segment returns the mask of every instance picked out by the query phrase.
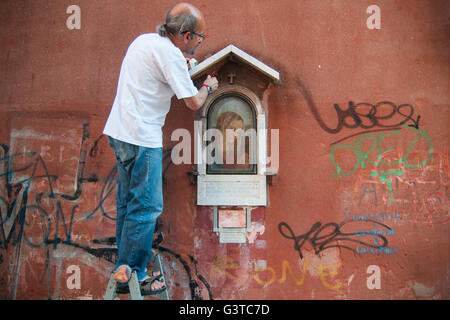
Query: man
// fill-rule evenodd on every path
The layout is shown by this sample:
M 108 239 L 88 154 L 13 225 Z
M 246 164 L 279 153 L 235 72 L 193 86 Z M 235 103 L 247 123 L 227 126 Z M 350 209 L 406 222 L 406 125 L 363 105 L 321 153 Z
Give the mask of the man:
M 156 33 L 143 34 L 135 39 L 129 47 L 122 63 L 116 96 L 103 133 L 109 136 L 109 142 L 115 153 L 117 160 L 118 180 L 117 203 L 116 238 L 118 249 L 118 255 L 113 277 L 120 283 L 117 291 L 124 294 L 129 290 L 127 285 L 132 271 L 136 271 L 142 294 L 154 294 L 166 289 L 159 279 L 159 274 L 147 274 L 146 267 L 151 251 L 153 235 L 157 217 L 162 213 L 163 207 L 162 182 L 162 129 L 166 115 L 169 111 L 171 98 L 174 94 L 185 101 L 187 107 L 195 111 L 202 107 L 209 93 L 218 89 L 217 78 L 208 76 L 201 88 L 197 89 L 193 84 L 188 72 L 186 60 L 182 52 L 192 55 L 204 39 L 205 21 L 200 11 L 190 4 L 182 3 L 176 5 L 167 12 L 164 25 L 159 25 Z

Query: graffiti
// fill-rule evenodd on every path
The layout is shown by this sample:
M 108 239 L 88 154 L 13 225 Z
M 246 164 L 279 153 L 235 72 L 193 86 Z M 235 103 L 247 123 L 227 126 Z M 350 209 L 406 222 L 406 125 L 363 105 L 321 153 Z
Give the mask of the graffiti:
M 79 202 L 82 192 L 68 193 L 57 192 L 55 188 L 58 177 L 52 173 L 42 157 L 36 153 L 32 152 L 25 154 L 14 154 L 8 155 L 8 150 L 4 148 L 5 153 L 0 162 L 0 167 L 6 170 L 1 170 L 1 178 L 5 180 L 3 190 L 7 192 L 0 195 L 0 244 L 5 253 L 15 256 L 13 267 L 9 275 L 3 275 L 3 283 L 9 283 L 9 290 L 5 290 L 5 294 L 9 294 L 9 298 L 16 298 L 17 286 L 26 265 L 34 264 L 26 258 L 29 254 L 34 255 L 33 251 L 42 248 L 36 253 L 37 257 L 44 251 L 45 261 L 42 268 L 32 269 L 43 273 L 37 284 L 45 284 L 48 299 L 52 297 L 51 288 L 52 255 L 50 249 L 56 256 L 64 251 L 64 245 L 85 251 L 93 257 L 97 257 L 113 263 L 114 259 L 114 252 L 105 248 L 93 248 L 89 246 L 80 244 L 73 240 L 73 226 L 79 214 Z M 11 176 L 19 171 L 25 175 L 16 182 L 11 182 Z M 92 181 L 80 177 L 76 189 L 81 191 L 83 184 Z M 14 160 L 25 157 L 26 160 L 22 166 L 14 167 Z M 26 249 L 22 244 L 27 244 L 31 251 Z M 57 248 L 62 245 L 62 251 Z M 5 169 L 9 167 L 15 169 Z
M 381 133 L 377 135 L 371 133 L 367 133 L 361 136 L 351 144 L 343 144 L 345 143 L 334 144 L 330 147 L 329 154 L 331 160 L 337 172 L 332 176 L 338 178 L 348 176 L 354 173 L 358 168 L 367 169 L 369 164 L 375 165 L 376 171 L 370 171 L 370 176 L 375 177 L 386 184 L 390 196 L 392 197 L 392 187 L 390 177 L 403 175 L 406 169 L 416 169 L 425 166 L 430 160 L 434 151 L 432 143 L 426 130 L 417 129 L 406 126 L 402 126 L 416 133 L 416 135 L 407 148 L 406 151 L 396 150 L 392 147 L 386 149 L 383 144 L 387 138 L 398 135 L 401 130 L 396 130 L 387 134 Z M 344 171 L 338 163 L 336 153 L 349 150 L 355 159 L 355 161 L 352 168 Z M 423 156 L 424 160 L 420 159 L 416 164 L 410 157 L 417 144 L 422 141 L 425 143 L 427 148 L 427 153 Z M 385 161 L 387 160 L 383 157 L 393 151 L 398 151 L 396 152 L 403 155 L 394 161 Z M 365 151 L 363 145 L 370 142 L 370 147 Z M 382 167 L 384 168 L 388 167 L 389 170 L 378 170 Z M 394 202 L 391 197 L 389 203 Z M 371 154 L 376 153 L 375 157 Z
M 19 154 L 7 155 L 7 145 L 2 145 L 5 155 L 0 161 L 3 164 L 7 166 L 13 163 L 15 158 L 20 157 L 27 157 L 31 161 L 21 168 L 8 170 L 0 173 L 0 178 L 6 175 L 6 180 L 10 182 L 12 174 L 25 171 L 32 168 L 32 172 L 30 176 L 20 181 L 13 184 L 6 182 L 5 186 L 10 197 L 12 190 L 16 190 L 16 198 L 9 201 L 0 195 L 0 201 L 2 201 L 7 209 L 3 211 L 0 206 L 1 226 L 5 225 L 10 226 L 7 231 L 4 238 L 7 244 L 9 241 L 9 232 L 16 220 L 24 224 L 27 210 L 37 210 L 42 217 L 43 221 L 48 220 L 49 215 L 43 207 L 39 205 L 45 198 L 56 200 L 56 229 L 58 230 L 59 219 L 63 219 L 63 226 L 66 228 L 66 224 L 60 200 L 77 201 L 81 196 L 83 183 L 99 182 L 98 177 L 91 175 L 88 179 L 83 176 L 86 155 L 85 148 L 82 148 L 80 156 L 80 164 L 77 175 L 78 176 L 75 193 L 71 194 L 55 193 L 51 182 L 59 178 L 55 175 L 51 175 L 44 160 L 35 152 L 30 152 Z M 117 185 L 117 169 L 114 165 L 107 175 L 100 190 L 100 198 L 97 205 L 85 218 L 90 219 L 98 212 L 108 219 L 115 220 L 115 217 L 108 214 L 104 208 L 104 204 L 111 194 L 115 192 Z M 35 205 L 27 205 L 28 199 L 28 195 L 32 182 L 37 179 L 45 179 L 49 190 L 38 192 L 35 197 Z M 163 161 L 167 161 L 163 173 L 163 181 L 166 181 L 165 176 L 171 164 L 170 155 L 171 149 L 163 151 L 165 155 Z M 75 204 L 71 210 L 72 212 L 69 225 L 69 230 L 66 229 L 66 242 L 70 244 L 70 231 L 73 220 L 74 211 L 78 208 Z M 43 174 L 35 174 L 39 169 L 43 169 Z M 56 243 L 58 243 L 58 237 L 56 233 Z M 23 225 L 20 230 L 23 231 Z M 21 199 L 24 201 L 17 201 Z
M 4 203 L 0 210 L 1 228 L 3 241 L 1 243 L 5 248 L 10 241 L 13 231 L 17 231 L 16 238 L 11 242 L 15 245 L 23 237 L 28 244 L 33 247 L 39 247 L 49 240 L 51 225 L 50 216 L 41 204 L 46 199 L 56 200 L 55 207 L 56 214 L 55 215 L 56 224 L 54 242 L 58 244 L 58 230 L 60 219 L 63 220 L 63 225 L 65 229 L 66 238 L 66 242 L 70 244 L 71 227 L 74 215 L 77 205 L 72 206 L 69 226 L 67 229 L 65 218 L 61 204 L 61 200 L 76 201 L 81 197 L 83 183 L 87 181 L 93 181 L 93 179 L 84 179 L 83 175 L 86 161 L 86 154 L 87 143 L 89 136 L 89 128 L 88 124 L 83 124 L 82 129 L 82 139 L 79 157 L 75 190 L 74 194 L 59 193 L 55 192 L 53 185 L 58 178 L 56 175 L 50 174 L 46 163 L 41 155 L 34 152 L 25 152 L 13 154 L 9 154 L 9 148 L 4 144 L 2 144 L 2 150 L 3 156 L 0 160 L 0 167 L 4 168 L 0 174 L 0 178 L 4 177 L 4 184 L 7 191 L 7 199 L 1 194 L 0 201 Z M 42 229 L 42 238 L 40 242 L 34 242 L 27 235 L 25 227 L 31 225 L 29 218 L 37 218 Z M 33 184 L 41 186 L 46 186 L 48 190 L 38 190 L 35 192 L 34 203 L 29 203 L 29 193 L 33 188 Z M 14 183 L 11 183 L 13 175 L 17 173 L 25 174 L 24 178 Z M 19 168 L 14 168 L 15 159 L 20 159 L 19 164 Z M 31 173 L 26 176 L 26 172 L 31 168 Z
M 79 166 L 77 172 L 76 188 L 74 194 L 56 193 L 53 186 L 58 176 L 49 173 L 46 163 L 42 157 L 35 152 L 18 153 L 10 155 L 8 147 L 2 143 L 3 156 L 0 160 L 0 164 L 4 169 L 0 174 L 5 180 L 5 188 L 8 192 L 7 198 L 0 196 L 0 212 L 2 239 L 1 244 L 6 248 L 8 243 L 15 245 L 23 238 L 31 247 L 39 247 L 52 242 L 55 248 L 60 241 L 59 235 L 60 225 L 64 230 L 65 239 L 63 243 L 70 245 L 74 216 L 79 204 L 72 205 L 70 209 L 70 217 L 66 218 L 63 208 L 62 201 L 66 200 L 74 203 L 81 198 L 83 183 L 97 182 L 99 178 L 84 178 L 84 171 L 86 160 L 87 139 L 89 139 L 88 126 L 84 124 L 81 148 L 79 156 Z M 116 172 L 114 168 L 108 176 L 101 190 L 100 203 L 88 217 L 89 219 L 99 208 L 103 215 L 110 219 L 115 219 L 107 215 L 103 207 L 104 202 L 115 188 L 116 184 L 115 176 Z M 55 218 L 55 224 L 54 239 L 50 238 L 52 228 L 50 215 L 47 208 L 43 204 L 47 200 L 54 202 Z M 25 173 L 31 168 L 31 173 L 15 183 L 11 183 L 12 177 L 15 173 Z M 18 168 L 13 169 L 15 160 L 20 157 L 22 165 Z M 34 202 L 29 200 L 32 188 L 35 194 Z M 40 190 L 35 190 L 33 183 L 37 181 L 34 185 L 39 185 Z M 27 229 L 32 230 L 33 236 L 27 234 Z M 30 220 L 38 220 L 34 225 Z M 39 226 L 42 230 L 37 230 L 35 226 Z M 11 237 L 16 233 L 14 239 Z
M 286 238 L 294 241 L 294 249 L 298 252 L 300 259 L 303 259 L 302 248 L 308 241 L 313 248 L 316 255 L 320 254 L 323 251 L 335 247 L 347 249 L 355 253 L 358 253 L 357 249 L 349 246 L 349 243 L 355 243 L 364 247 L 379 249 L 385 248 L 387 246 L 388 242 L 387 238 L 380 232 L 365 231 L 361 230 L 354 232 L 343 232 L 342 229 L 349 226 L 359 223 L 358 226 L 371 223 L 375 226 L 383 228 L 389 231 L 392 229 L 384 224 L 375 220 L 367 219 L 368 220 L 361 221 L 347 220 L 340 223 L 331 223 L 323 224 L 320 222 L 315 222 L 308 232 L 300 235 L 296 235 L 290 226 L 286 222 L 282 222 L 278 225 L 278 229 L 281 235 Z M 370 241 L 364 239 L 364 241 L 358 238 L 362 236 L 369 236 Z
M 93 158 L 97 156 L 99 151 L 99 146 L 100 142 L 104 139 L 106 139 L 107 136 L 103 134 L 101 134 L 94 142 L 94 143 L 90 150 L 89 155 Z
M 98 204 L 94 210 L 88 215 L 87 215 L 86 219 L 91 219 L 99 210 L 103 216 L 111 220 L 115 220 L 115 217 L 110 216 L 106 211 L 103 206 L 105 202 L 113 191 L 116 191 L 118 175 L 117 177 L 117 168 L 115 165 L 108 174 L 101 188 L 100 195 L 100 199 Z
M 372 220 L 383 221 L 387 220 L 396 222 L 401 220 L 402 216 L 397 212 L 394 213 L 390 212 L 360 213 L 361 214 L 355 213 L 351 213 L 351 211 L 349 210 L 345 210 L 345 214 L 347 219 L 350 219 L 354 221 L 363 221 Z
M 59 176 L 52 173 L 52 169 L 46 162 L 42 153 L 31 151 L 11 153 L 11 148 L 6 144 L 0 144 L 0 182 L 2 187 L 0 194 L 0 245 L 5 254 L 9 248 L 17 248 L 16 252 L 23 252 L 22 242 L 26 244 L 33 250 L 40 248 L 45 250 L 45 261 L 42 279 L 47 278 L 47 295 L 51 299 L 50 282 L 51 255 L 49 249 L 58 250 L 59 245 L 67 246 L 82 250 L 90 255 L 115 264 L 117 253 L 115 240 L 113 236 L 90 240 L 94 246 L 73 241 L 80 237 L 73 233 L 75 222 L 87 223 L 99 214 L 111 221 L 115 220 L 115 210 L 106 210 L 105 205 L 108 200 L 108 207 L 115 201 L 118 178 L 115 164 L 103 179 L 94 173 L 89 174 L 85 172 L 88 159 L 93 159 L 104 152 L 100 148 L 100 143 L 105 140 L 104 135 L 100 135 L 95 141 L 92 147 L 88 151 L 89 137 L 89 124 L 83 124 L 83 128 L 80 151 L 78 155 L 78 166 L 76 170 L 76 180 L 74 186 L 74 192 L 58 192 L 57 188 Z M 188 262 L 181 255 L 172 250 L 160 245 L 163 239 L 160 224 L 158 220 L 153 247 L 161 252 L 173 256 L 182 266 L 189 280 L 189 287 L 191 298 L 197 300 L 202 299 L 202 291 L 206 288 L 209 299 L 213 299 L 208 282 L 197 270 L 197 262 L 191 255 Z M 83 185 L 93 183 L 100 187 L 96 202 L 92 202 L 94 208 L 86 210 L 80 208 L 83 198 Z M 16 254 L 15 265 L 12 271 L 13 283 L 12 296 L 15 297 L 20 270 L 17 266 L 20 264 L 20 254 Z M 172 163 L 170 157 L 171 149 L 163 150 L 163 182 L 167 183 L 165 176 Z M 6 283 L 2 277 L 1 282 Z
M 168 148 L 170 149 L 164 149 L 163 152 L 163 164 L 164 168 L 162 174 L 163 179 L 163 183 L 166 184 L 167 182 L 166 175 L 168 170 L 172 164 L 173 164 L 171 155 L 172 149 L 173 148 Z
M 390 101 L 384 101 L 373 104 L 364 102 L 357 103 L 350 100 L 346 109 L 335 103 L 333 111 L 337 118 L 336 125 L 327 124 L 328 120 L 321 115 L 308 88 L 295 76 L 298 91 L 302 94 L 313 116 L 321 128 L 326 132 L 332 134 L 338 134 L 344 129 L 362 129 L 330 144 L 329 156 L 335 170 L 333 177 L 337 178 L 336 183 L 340 192 L 341 178 L 358 174 L 352 190 L 360 192 L 359 199 L 355 200 L 359 207 L 368 199 L 373 199 L 372 203 L 376 208 L 380 203 L 380 186 L 383 191 L 383 202 L 391 206 L 390 210 L 401 210 L 406 212 L 409 220 L 419 224 L 424 222 L 429 226 L 450 222 L 449 171 L 448 148 L 441 152 L 434 147 L 427 130 L 420 128 L 421 116 L 416 114 L 414 108 L 411 104 L 397 104 Z M 403 143 L 406 136 L 410 144 L 403 149 L 382 146 L 390 142 Z M 346 205 L 355 199 L 344 198 Z M 355 138 L 352 143 L 342 143 L 351 138 Z M 436 157 L 440 157 L 438 163 L 433 163 Z M 407 135 L 416 133 L 414 137 L 410 138 Z
M 213 296 L 211 291 L 210 286 L 206 279 L 200 274 L 199 274 L 197 269 L 198 261 L 191 255 L 188 256 L 189 260 L 194 266 L 194 273 L 188 262 L 182 255 L 162 246 L 157 246 L 160 252 L 165 252 L 171 255 L 179 261 L 182 265 L 188 277 L 189 281 L 189 286 L 190 290 L 191 300 L 203 300 L 201 293 L 201 287 L 195 279 L 194 281 L 193 272 L 207 290 L 209 299 L 213 301 Z
M 356 252 L 358 255 L 369 254 L 377 254 L 388 255 L 396 253 L 398 250 L 398 248 L 394 247 L 395 248 L 381 247 L 382 248 L 373 247 L 369 248 L 356 246 Z
M 417 168 L 406 168 L 402 162 L 392 169 L 403 171 L 402 175 L 394 175 L 390 177 L 391 190 L 386 189 L 386 184 L 368 170 L 361 170 L 359 174 L 355 173 L 355 180 L 342 189 L 342 179 L 336 179 L 337 185 L 337 194 L 346 195 L 344 201 L 346 206 L 358 212 L 362 207 L 373 206 L 372 210 L 381 213 L 371 217 L 376 220 L 390 219 L 386 214 L 395 215 L 392 221 L 397 222 L 403 220 L 415 223 L 425 224 L 430 227 L 439 224 L 450 222 L 450 203 L 448 153 L 448 149 L 440 150 L 433 147 L 433 153 L 427 163 Z M 395 156 L 391 154 L 390 161 L 398 162 L 403 157 L 400 150 Z M 420 163 L 426 157 L 426 151 L 418 153 L 415 163 Z M 353 199 L 349 199 L 347 190 L 351 192 Z M 340 164 L 343 158 L 337 158 Z M 380 169 L 374 165 L 374 170 Z
M 383 143 L 385 139 L 391 136 L 398 135 L 400 131 L 397 130 L 388 134 L 381 134 L 377 135 L 370 133 L 365 134 L 361 136 L 352 144 L 335 144 L 330 147 L 329 154 L 331 160 L 337 171 L 338 172 L 332 176 L 337 177 L 347 176 L 353 174 L 359 166 L 363 169 L 367 168 L 367 163 L 371 163 L 376 166 L 385 165 L 398 165 L 403 164 L 405 168 L 418 168 L 423 166 L 430 160 L 433 153 L 433 146 L 426 130 L 417 129 L 409 129 L 416 131 L 417 135 L 408 147 L 402 158 L 392 162 L 387 162 L 382 159 L 383 154 L 393 151 L 395 149 L 391 148 L 383 149 Z M 335 154 L 338 150 L 347 150 L 352 152 L 356 159 L 355 163 L 352 169 L 344 172 L 337 162 Z M 415 146 L 420 140 L 424 140 L 428 147 L 426 157 L 422 162 L 416 163 L 411 163 L 409 157 Z M 377 172 L 372 175 L 374 176 L 399 175 L 403 173 L 403 170 L 392 170 L 388 172 Z M 364 152 L 362 146 L 365 141 L 371 142 L 370 148 Z M 376 150 L 377 160 L 373 160 L 368 157 Z
M 411 127 L 419 129 L 420 114 L 416 119 L 413 118 L 414 114 L 414 107 L 409 104 L 405 104 L 397 105 L 392 102 L 384 101 L 373 104 L 364 102 L 356 103 L 349 101 L 347 109 L 343 110 L 338 104 L 334 104 L 334 108 L 337 116 L 337 124 L 335 128 L 330 128 L 323 120 L 317 109 L 310 92 L 300 81 L 296 76 L 297 88 L 306 100 L 307 104 L 320 127 L 327 132 L 333 134 L 339 133 L 343 128 L 356 129 L 354 128 L 370 129 L 376 127 L 380 127 L 386 129 L 393 129 L 406 124 Z
M 383 189 L 382 181 L 373 180 L 357 181 L 354 186 L 355 193 L 359 195 L 357 199 L 357 208 L 366 205 L 373 205 L 375 208 L 380 206 L 379 199 L 380 197 L 393 199 L 390 205 L 389 209 L 395 212 L 389 215 L 396 214 L 394 221 L 399 220 L 406 219 L 411 222 L 418 223 L 425 223 L 430 226 L 437 224 L 442 224 L 450 221 L 450 194 L 448 189 L 448 185 L 440 185 L 439 181 L 427 180 L 422 180 L 421 176 L 410 178 L 406 178 L 398 176 L 393 178 L 392 185 L 392 190 L 390 193 Z M 401 217 L 399 212 L 402 212 Z
M 20 172 L 32 167 L 32 173 L 29 177 L 14 184 L 7 184 L 8 195 L 12 198 L 7 199 L 2 196 L 0 199 L 3 203 L 0 213 L 1 220 L 2 242 L 1 242 L 4 247 L 12 240 L 13 246 L 23 237 L 30 246 L 38 247 L 47 241 L 50 234 L 50 228 L 51 224 L 49 216 L 45 209 L 38 204 L 45 198 L 55 198 L 58 196 L 53 192 L 52 181 L 57 178 L 49 173 L 45 163 L 39 155 L 25 167 L 15 170 L 10 170 L 6 172 L 0 173 L 0 176 L 9 175 L 15 172 Z M 32 242 L 28 236 L 25 227 L 30 224 L 26 217 L 37 218 L 42 229 L 42 240 L 39 242 Z M 29 191 L 31 186 L 31 182 L 37 179 L 43 179 L 47 181 L 48 188 L 47 192 L 41 192 L 36 195 L 35 204 L 28 204 Z M 61 207 L 61 203 L 57 199 L 56 208 L 56 227 L 60 218 L 65 219 Z M 20 154 L 3 157 L 0 161 L 11 160 Z M 70 244 L 70 228 L 66 232 L 67 240 Z M 44 170 L 44 174 L 36 174 L 36 171 L 40 168 Z M 23 154 L 29 157 L 35 156 L 35 153 Z M 12 239 L 12 234 L 17 231 L 16 239 Z M 72 209 L 72 219 L 74 210 L 76 209 L 76 204 Z M 55 239 L 59 238 L 55 230 Z M 12 194 L 13 189 L 15 197 Z
M 214 281 L 218 274 L 224 274 L 226 278 L 231 280 L 241 287 L 248 285 L 253 281 L 263 287 L 267 287 L 276 283 L 281 284 L 286 284 L 289 277 L 292 280 L 295 286 L 301 286 L 305 284 L 308 269 L 311 267 L 318 270 L 317 275 L 325 288 L 332 290 L 339 290 L 342 286 L 344 282 L 334 279 L 340 274 L 339 269 L 344 266 L 344 262 L 340 262 L 329 264 L 318 262 L 317 266 L 313 266 L 311 261 L 307 259 L 303 261 L 303 264 L 299 266 L 301 269 L 301 274 L 297 276 L 288 260 L 283 260 L 281 264 L 281 276 L 277 277 L 277 271 L 272 266 L 257 267 L 252 270 L 249 275 L 243 278 L 235 275 L 234 273 L 239 272 L 240 267 L 238 262 L 230 257 L 220 257 L 215 259 L 211 266 L 210 279 Z M 314 271 L 312 275 L 316 275 Z

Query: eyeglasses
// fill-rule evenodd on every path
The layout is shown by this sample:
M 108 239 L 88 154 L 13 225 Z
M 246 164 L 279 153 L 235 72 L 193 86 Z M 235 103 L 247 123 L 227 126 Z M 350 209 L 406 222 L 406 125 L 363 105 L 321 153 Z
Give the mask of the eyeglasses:
M 207 39 L 206 38 L 206 36 L 202 34 L 197 33 L 193 31 L 185 31 L 181 33 L 184 34 L 188 32 L 190 32 L 192 34 L 196 35 L 202 39 L 203 40 Z
M 191 32 L 201 38 L 203 40 L 207 39 L 206 38 L 206 36 L 205 35 L 194 32 Z

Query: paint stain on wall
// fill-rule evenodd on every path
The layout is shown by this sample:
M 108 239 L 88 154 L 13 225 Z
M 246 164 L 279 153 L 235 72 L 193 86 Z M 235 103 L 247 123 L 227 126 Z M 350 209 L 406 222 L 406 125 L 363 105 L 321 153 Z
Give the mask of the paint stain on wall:
M 260 235 L 264 234 L 265 230 L 265 226 L 261 223 L 257 222 L 252 222 L 251 227 L 251 231 L 246 234 L 247 239 L 249 243 L 253 244 L 255 241 L 258 235 Z

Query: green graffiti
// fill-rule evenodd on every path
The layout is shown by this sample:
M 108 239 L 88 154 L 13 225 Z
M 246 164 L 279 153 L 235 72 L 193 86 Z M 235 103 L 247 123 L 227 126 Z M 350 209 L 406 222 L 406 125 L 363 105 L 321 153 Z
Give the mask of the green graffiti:
M 385 147 L 383 144 L 387 138 L 397 136 L 401 130 L 397 130 L 387 133 L 381 133 L 378 135 L 371 133 L 363 134 L 351 144 L 340 143 L 332 145 L 329 150 L 329 156 L 336 170 L 332 177 L 339 178 L 352 175 L 358 168 L 367 169 L 367 163 L 372 163 L 375 167 L 386 166 L 393 166 L 402 164 L 407 169 L 415 169 L 425 166 L 431 159 L 434 151 L 432 143 L 427 131 L 405 125 L 401 127 L 418 133 L 407 148 L 402 157 L 395 161 L 386 161 L 382 159 L 382 155 L 395 150 L 394 146 Z M 393 170 L 375 171 L 369 175 L 373 177 L 378 177 L 380 181 L 386 183 L 389 194 L 392 197 L 392 186 L 389 177 L 394 176 L 400 176 L 404 174 L 404 171 L 400 169 Z M 355 156 L 355 162 L 352 168 L 344 171 L 338 163 L 335 156 L 336 152 L 339 151 L 349 151 Z M 427 148 L 427 155 L 425 160 L 415 164 L 410 162 L 409 157 L 419 141 L 425 141 Z M 369 157 L 376 149 L 376 160 L 369 159 Z M 364 151 L 362 146 L 367 145 L 366 141 L 370 141 L 370 146 Z M 394 202 L 390 198 L 389 203 Z
M 331 146 L 329 153 L 331 160 L 335 167 L 338 173 L 332 176 L 337 177 L 341 177 L 351 175 L 357 168 L 360 161 L 358 157 L 356 162 L 355 165 L 351 171 L 347 172 L 343 172 L 339 165 L 337 163 L 334 156 L 336 151 L 344 149 L 349 150 L 355 154 L 355 155 L 359 155 L 358 154 L 356 150 L 352 145 L 344 144 L 338 144 Z
M 390 151 L 394 150 L 394 147 L 392 147 L 385 149 L 381 149 L 382 144 L 384 140 L 385 139 L 391 136 L 397 135 L 400 131 L 399 130 L 395 130 L 395 131 L 385 134 L 381 133 L 380 135 L 379 142 L 379 146 L 380 146 L 377 151 L 378 157 L 379 158 L 377 158 L 379 162 L 378 165 L 382 164 L 385 165 L 394 165 L 402 163 L 403 159 L 401 157 L 399 160 L 392 162 L 386 162 L 382 160 L 382 154 Z
M 387 177 L 394 176 L 400 176 L 404 173 L 403 170 L 389 170 L 387 171 L 373 172 L 372 171 L 371 176 L 375 177 L 378 176 L 379 180 L 385 183 L 386 183 L 388 191 L 389 196 L 393 197 L 392 196 L 392 185 L 391 180 Z M 393 203 L 393 198 L 389 199 L 389 204 Z
M 407 150 L 404 156 L 405 158 L 404 164 L 406 168 L 413 169 L 425 166 L 431 158 L 434 152 L 433 146 L 430 138 L 428 135 L 427 130 L 416 129 L 411 127 L 407 126 L 404 125 L 403 127 L 413 131 L 417 131 L 418 133 L 414 140 L 412 142 L 407 149 Z M 427 157 L 425 160 L 418 164 L 410 164 L 408 160 L 411 152 L 414 148 L 415 146 L 422 138 L 425 140 L 428 145 L 428 152 Z
M 360 137 L 354 142 L 354 145 L 356 149 L 357 158 L 361 160 L 360 161 L 361 168 L 365 169 L 366 167 L 366 163 L 364 162 L 368 161 L 376 165 L 378 165 L 378 163 L 368 159 L 369 154 L 371 154 L 378 146 L 378 139 L 376 135 L 372 134 L 365 134 Z M 370 147 L 366 152 L 362 153 L 362 147 L 363 141 L 367 141 L 365 140 L 370 140 L 372 143 Z
M 372 171 L 371 176 L 388 177 L 386 176 L 397 175 L 402 175 L 404 173 L 403 170 L 386 170 L 388 171 L 373 172 Z

